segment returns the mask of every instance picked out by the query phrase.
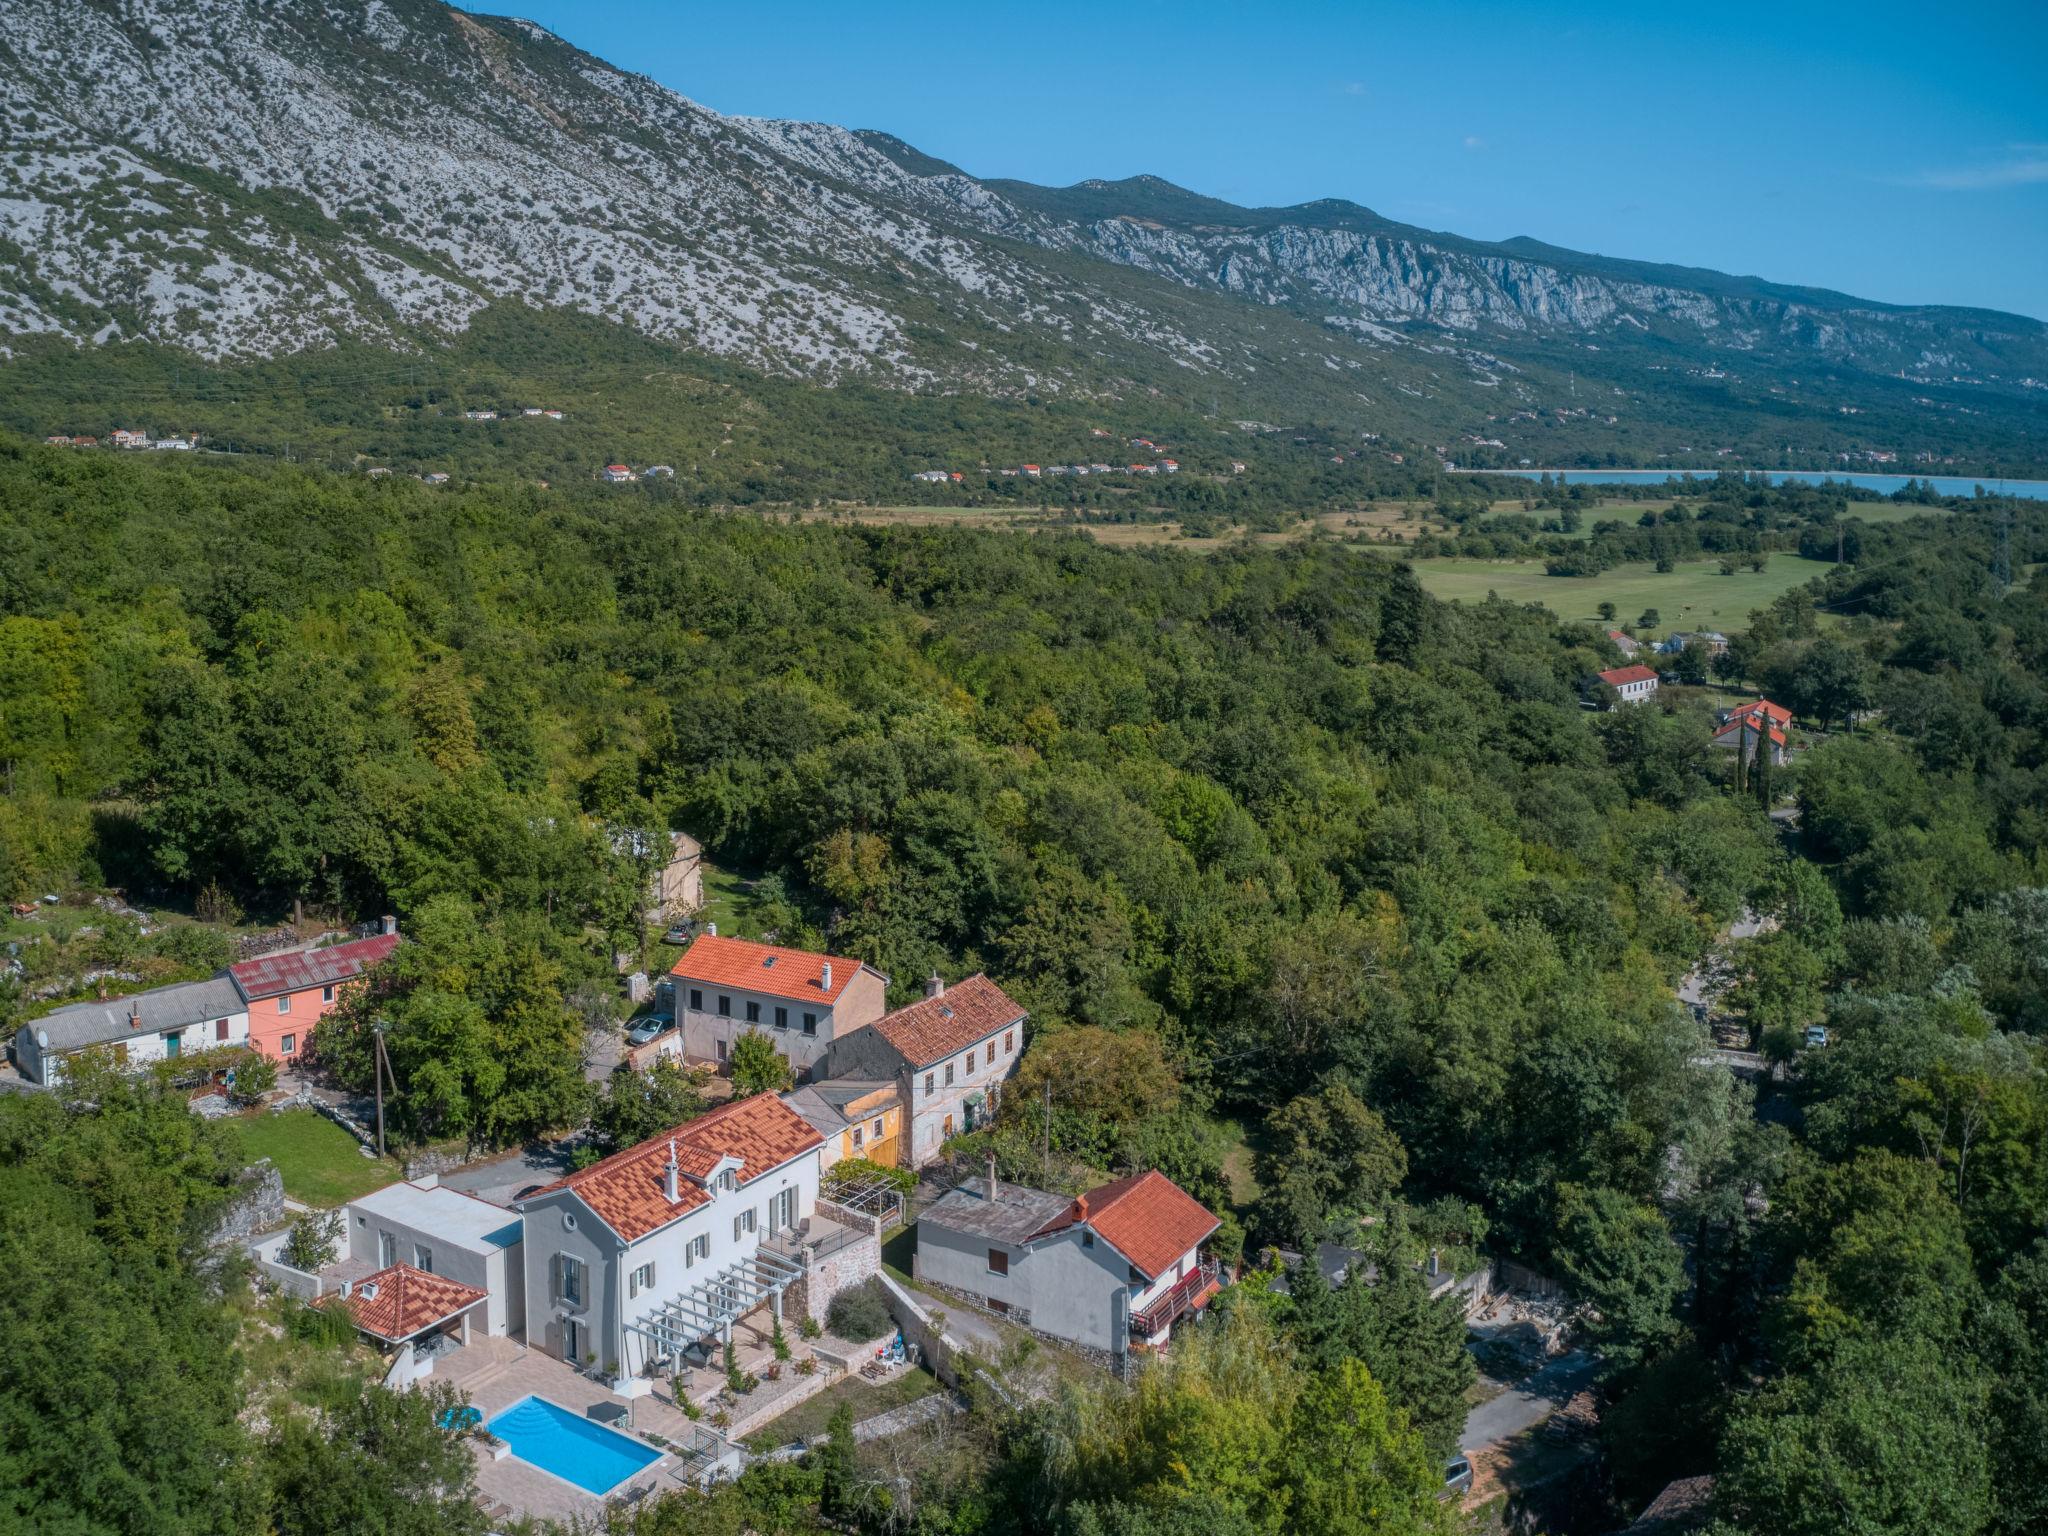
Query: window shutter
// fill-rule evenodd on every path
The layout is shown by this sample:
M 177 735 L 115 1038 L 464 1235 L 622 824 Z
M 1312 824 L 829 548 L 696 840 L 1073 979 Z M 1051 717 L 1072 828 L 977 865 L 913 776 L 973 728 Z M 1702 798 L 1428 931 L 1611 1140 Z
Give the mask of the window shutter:
M 549 1294 L 551 1302 L 559 1302 L 562 1297 L 562 1255 L 558 1252 L 551 1256 L 549 1268 Z

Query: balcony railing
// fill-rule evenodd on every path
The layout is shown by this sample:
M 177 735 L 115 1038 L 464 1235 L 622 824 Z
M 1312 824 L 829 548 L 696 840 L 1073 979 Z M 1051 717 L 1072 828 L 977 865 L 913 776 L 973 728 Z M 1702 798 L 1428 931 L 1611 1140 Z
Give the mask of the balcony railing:
M 1213 1261 L 1203 1261 L 1179 1280 L 1165 1293 L 1131 1317 L 1132 1337 L 1142 1340 L 1153 1337 L 1178 1319 L 1212 1286 L 1220 1283 L 1220 1267 Z

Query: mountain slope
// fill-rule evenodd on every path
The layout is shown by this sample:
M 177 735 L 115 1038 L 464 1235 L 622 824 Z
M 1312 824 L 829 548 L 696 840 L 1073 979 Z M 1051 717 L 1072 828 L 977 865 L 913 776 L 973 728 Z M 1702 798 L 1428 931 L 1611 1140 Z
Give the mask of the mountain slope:
M 149 341 L 225 364 L 364 344 L 414 356 L 444 347 L 489 306 L 582 314 L 695 354 L 823 383 L 856 378 L 925 393 L 1137 402 L 1167 396 L 1224 419 L 1319 420 L 1446 447 L 1463 462 L 1703 455 L 1796 442 L 1804 456 L 1926 443 L 1978 460 L 2037 456 L 2048 343 L 2038 322 L 1972 311 L 1899 308 L 1715 274 L 1577 255 L 1523 240 L 1491 245 L 1404 227 L 1344 201 L 1243 210 L 1148 177 L 1054 189 L 979 179 L 887 136 L 819 124 L 726 117 L 583 53 L 529 22 L 465 15 L 428 0 L 0 0 L 0 351 L 46 360 L 73 346 Z

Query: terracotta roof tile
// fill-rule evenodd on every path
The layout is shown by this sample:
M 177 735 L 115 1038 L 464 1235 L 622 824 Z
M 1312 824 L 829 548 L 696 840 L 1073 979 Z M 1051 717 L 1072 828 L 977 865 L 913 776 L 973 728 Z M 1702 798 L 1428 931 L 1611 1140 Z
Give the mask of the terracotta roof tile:
M 1767 714 L 1775 724 L 1789 725 L 1792 719 L 1792 711 L 1767 699 L 1759 699 L 1737 705 L 1723 711 L 1723 718 L 1731 720 L 1760 710 Z
M 738 1183 L 745 1185 L 824 1143 L 821 1135 L 770 1091 L 728 1104 L 627 1149 L 534 1192 L 528 1200 L 564 1189 L 571 1190 L 622 1239 L 632 1242 L 711 1202 L 711 1195 L 695 1180 L 707 1177 L 725 1155 L 739 1159 Z M 666 1197 L 665 1174 L 671 1139 L 677 1146 L 679 1200 L 672 1204 Z
M 947 988 L 937 997 L 923 999 L 887 1015 L 870 1026 L 915 1068 L 929 1066 L 1025 1019 L 1025 1011 L 982 973 Z
M 334 1293 L 319 1299 L 318 1306 L 340 1306 L 348 1310 L 359 1328 L 387 1341 L 397 1343 L 450 1318 L 487 1297 L 486 1291 L 401 1263 L 387 1267 L 355 1284 L 347 1296 Z
M 1758 727 L 1752 719 L 1735 718 L 1729 720 L 1714 733 L 1716 743 L 1728 738 L 1741 742 L 1744 732 L 1754 732 Z M 1782 747 L 1786 745 L 1787 739 L 1785 734 L 1774 722 L 1770 728 L 1770 739 L 1775 746 Z
M 1598 673 L 1599 679 L 1609 685 L 1619 687 L 1628 684 L 1656 679 L 1658 675 L 1653 668 L 1643 665 L 1635 665 L 1621 668 L 1605 670 Z
M 388 959 L 402 941 L 397 934 L 384 934 L 325 948 L 268 955 L 230 966 L 228 973 L 246 1000 L 253 1000 L 350 980 Z
M 834 1003 L 862 965 L 858 960 L 812 953 L 709 934 L 698 937 L 673 966 L 671 974 L 680 979 L 714 986 L 721 985 L 793 1000 Z M 824 985 L 823 976 L 825 966 L 831 966 L 831 986 Z
M 1044 1236 L 1081 1223 L 1090 1227 L 1150 1279 L 1158 1278 L 1177 1260 L 1204 1241 L 1221 1225 L 1218 1219 L 1172 1181 L 1155 1169 L 1100 1186 L 1075 1199 L 1064 1213 L 1033 1236 Z

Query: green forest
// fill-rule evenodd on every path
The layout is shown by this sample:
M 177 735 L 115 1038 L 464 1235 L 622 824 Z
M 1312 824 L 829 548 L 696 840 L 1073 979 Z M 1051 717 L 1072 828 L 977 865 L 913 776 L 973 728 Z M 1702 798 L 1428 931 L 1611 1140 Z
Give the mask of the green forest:
M 652 1130 L 621 1081 L 591 1093 L 581 1054 L 621 950 L 657 954 L 640 925 L 644 834 L 684 828 L 752 883 L 745 930 L 873 962 L 907 1002 L 925 975 L 987 972 L 1031 1011 L 1028 1049 L 1001 1119 L 957 1150 L 1058 1187 L 1157 1166 L 1217 1212 L 1248 1277 L 1159 1368 L 1016 1402 L 977 1387 L 937 1453 L 906 1465 L 839 1440 L 703 1498 L 679 1493 L 612 1518 L 615 1534 L 842 1530 L 1037 1536 L 1453 1532 L 1460 1517 L 1436 1495 L 1473 1376 L 1459 1309 L 1429 1300 L 1415 1262 L 1427 1252 L 1510 1257 L 1568 1286 L 1601 1353 L 1599 1452 L 1561 1530 L 1616 1530 L 1671 1479 L 1713 1472 L 1721 1536 L 2036 1536 L 2048 1523 L 2048 529 L 2038 504 L 1956 500 L 1900 522 L 1846 524 L 1828 494 L 1703 482 L 1648 524 L 1621 524 L 1571 548 L 1616 561 L 1775 552 L 1815 578 L 1752 620 L 1711 676 L 1672 668 L 1654 706 L 1588 710 L 1583 680 L 1618 657 L 1603 631 L 1526 605 L 1437 603 L 1405 563 L 1324 538 L 1208 552 L 1104 548 L 1082 533 L 855 527 L 507 477 L 440 489 L 304 464 L 72 452 L 0 437 L 0 893 L 17 902 L 110 890 L 224 927 L 313 911 L 347 922 L 391 911 L 414 942 L 314 1039 L 340 1078 L 368 1082 L 361 1021 L 387 1019 L 401 1139 L 501 1148 L 595 1118 L 616 1145 Z M 153 1084 L 84 1077 L 61 1096 L 1 1094 L 0 1526 L 54 1533 L 481 1531 L 468 1466 L 430 1426 L 440 1400 L 363 1391 L 361 1365 L 318 1316 L 276 1315 L 208 1245 L 239 1171 L 228 1138 Z M 1802 749 L 1759 790 L 1710 739 L 1737 686 L 1777 689 L 1800 715 Z M 1766 1115 L 1673 988 L 1717 950 L 1730 970 L 1729 1006 L 1783 1076 Z M 4 1031 L 79 992 L 37 984 L 98 962 L 12 928 Z M 1274 1288 L 1273 1248 L 1358 1245 L 1379 1277 Z M 121 961 L 167 977 L 208 967 L 199 940 L 153 940 Z M 1573 510 L 1548 488 L 1523 542 L 1558 559 L 1540 524 Z M 1722 940 L 1746 911 L 1769 919 L 1754 939 Z

